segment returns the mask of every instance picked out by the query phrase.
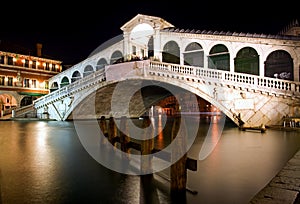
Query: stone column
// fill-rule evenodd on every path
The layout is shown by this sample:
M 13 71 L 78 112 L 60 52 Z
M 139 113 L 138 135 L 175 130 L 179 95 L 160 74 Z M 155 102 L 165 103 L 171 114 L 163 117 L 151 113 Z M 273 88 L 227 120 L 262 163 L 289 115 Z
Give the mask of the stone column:
M 159 27 L 155 27 L 154 30 L 153 41 L 154 53 L 154 57 L 155 59 L 159 59 L 161 62 L 162 58 L 162 50 L 161 45 L 160 32 Z
M 124 39 L 123 44 L 123 54 L 124 60 L 128 60 L 128 56 L 131 54 L 130 51 L 131 42 L 130 39 L 130 33 L 126 32 L 124 32 L 123 35 Z

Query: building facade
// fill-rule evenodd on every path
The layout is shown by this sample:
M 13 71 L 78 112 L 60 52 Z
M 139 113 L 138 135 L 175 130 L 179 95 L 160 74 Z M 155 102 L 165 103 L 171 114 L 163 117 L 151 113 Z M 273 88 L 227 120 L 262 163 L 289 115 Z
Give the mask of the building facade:
M 44 57 L 42 54 L 42 44 L 36 43 L 36 54 L 32 55 L 21 48 L 19 49 L 14 45 L 2 42 L 0 44 L 0 103 L 1 117 L 2 117 L 11 113 L 13 109 L 18 108 L 32 104 L 33 101 L 38 98 L 49 93 L 49 79 L 62 71 L 62 61 Z

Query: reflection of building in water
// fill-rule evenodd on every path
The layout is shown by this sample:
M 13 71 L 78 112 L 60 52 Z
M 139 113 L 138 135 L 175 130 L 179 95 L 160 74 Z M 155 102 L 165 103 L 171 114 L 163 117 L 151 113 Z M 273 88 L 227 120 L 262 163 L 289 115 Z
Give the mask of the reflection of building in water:
M 221 114 L 220 110 L 207 101 L 196 95 L 197 99 L 197 103 L 194 103 L 194 100 L 191 100 L 191 97 L 195 97 L 195 95 L 191 95 L 191 93 L 183 95 L 179 97 L 181 101 L 179 110 L 184 113 L 209 115 L 216 114 Z M 165 114 L 170 116 L 176 114 L 176 111 L 178 106 L 178 102 L 175 96 L 171 96 L 161 101 L 157 104 L 156 105 L 156 113 L 159 114 L 162 110 Z
M 42 55 L 42 44 L 36 44 L 36 52 L 35 56 L 30 50 L 8 42 L 0 41 L 0 108 L 1 116 L 11 113 L 12 109 L 16 107 L 20 107 L 32 104 L 33 100 L 39 97 L 49 93 L 49 88 L 48 79 L 62 71 L 62 62 Z

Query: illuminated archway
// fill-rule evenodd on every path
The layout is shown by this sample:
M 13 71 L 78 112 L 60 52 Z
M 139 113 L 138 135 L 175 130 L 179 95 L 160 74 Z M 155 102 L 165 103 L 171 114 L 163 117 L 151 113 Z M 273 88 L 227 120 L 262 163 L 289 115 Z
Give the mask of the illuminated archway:
M 238 52 L 234 62 L 235 68 L 235 72 L 249 74 L 255 75 L 259 75 L 259 57 L 257 52 L 254 48 L 248 47 L 244 47 L 246 48 L 243 48 Z
M 283 50 L 278 50 L 271 53 L 270 54 L 267 58 L 265 64 L 265 77 L 277 78 L 281 79 L 290 80 L 294 80 L 293 67 L 293 60 L 288 52 L 287 52 Z

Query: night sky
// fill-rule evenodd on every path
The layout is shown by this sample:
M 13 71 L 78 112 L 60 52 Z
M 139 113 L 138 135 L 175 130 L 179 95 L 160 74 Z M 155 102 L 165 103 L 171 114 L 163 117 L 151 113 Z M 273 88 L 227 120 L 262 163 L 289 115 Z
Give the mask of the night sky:
M 240 32 L 248 33 L 269 34 L 276 34 L 296 19 L 300 20 L 300 14 L 295 1 L 272 2 L 272 4 L 261 1 L 242 1 L 238 2 L 222 1 L 222 3 L 215 1 L 208 1 L 211 2 L 183 0 L 180 4 L 173 1 L 160 1 L 149 1 L 145 2 L 141 1 L 78 1 L 60 1 L 59 3 L 54 1 L 43 1 L 31 3 L 27 1 L 20 2 L 14 1 L 9 1 L 13 3 L 2 2 L 1 7 L 2 11 L 0 23 L 0 41 L 11 41 L 9 42 L 31 49 L 35 49 L 36 43 L 43 43 L 42 53 L 46 55 L 62 61 L 65 65 L 78 63 L 86 58 L 99 46 L 106 41 L 123 33 L 119 28 L 138 14 L 153 15 L 164 19 L 178 28 L 187 29 Z

